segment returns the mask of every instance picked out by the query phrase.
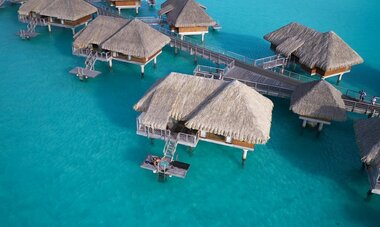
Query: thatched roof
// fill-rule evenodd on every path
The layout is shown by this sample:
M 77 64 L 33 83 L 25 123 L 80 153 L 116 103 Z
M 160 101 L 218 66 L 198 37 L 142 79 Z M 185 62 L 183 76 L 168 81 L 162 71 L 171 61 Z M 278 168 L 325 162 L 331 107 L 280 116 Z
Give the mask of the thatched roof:
M 118 52 L 124 54 L 143 58 L 150 57 L 162 49 L 166 45 L 170 42 L 170 38 L 154 29 L 147 24 L 137 19 L 133 19 L 133 20 L 121 29 L 109 39 L 103 43 L 102 48 L 112 51 Z
M 112 36 L 124 26 L 129 22 L 128 20 L 116 17 L 102 16 L 98 16 L 83 29 L 75 39 L 73 44 L 75 48 L 85 48 L 91 44 L 95 44 L 100 46 L 104 41 L 108 39 Z
M 53 17 L 61 19 L 74 21 L 97 12 L 97 8 L 88 3 L 83 0 L 29 0 L 21 6 L 19 10 L 19 14 L 26 15 L 32 12 L 37 13 L 41 15 Z
M 231 82 L 209 79 L 176 73 L 171 74 L 153 86 L 134 107 L 138 112 L 145 112 L 145 116 L 141 119 L 144 125 L 158 129 L 166 129 L 171 119 L 178 121 L 184 121 L 187 128 L 198 130 L 204 130 L 218 135 L 229 136 L 238 140 L 256 144 L 262 144 L 268 142 L 271 123 L 273 103 L 253 89 L 237 81 Z
M 176 27 L 185 27 L 206 26 L 212 26 L 217 23 L 205 12 L 204 6 L 202 6 L 193 0 L 168 0 L 162 4 L 159 13 L 161 15 L 166 14 L 168 22 Z
M 324 33 L 317 31 L 297 23 L 291 23 L 275 31 L 265 35 L 265 39 L 277 47 L 276 51 L 287 56 L 293 55 L 299 58 L 300 63 L 310 68 L 319 68 L 325 71 L 328 71 L 363 63 L 363 59 L 346 43 L 336 34 L 332 31 Z
M 375 166 L 380 166 L 380 119 L 372 118 L 373 119 L 360 120 L 356 122 L 354 127 L 356 136 L 357 143 L 359 147 L 362 161 L 368 165 Z
M 346 113 L 345 106 L 344 102 L 342 98 L 342 93 L 329 83 L 323 80 L 318 80 L 320 81 L 315 81 L 301 84 L 296 88 L 291 97 L 290 109 L 295 113 L 299 115 L 323 120 L 332 121 L 342 121 L 346 120 Z
M 164 46 L 170 42 L 170 38 L 167 36 L 155 30 L 145 23 L 137 19 L 134 19 L 130 21 L 125 19 L 106 16 L 99 16 L 94 20 L 75 38 L 73 46 L 77 48 L 84 48 L 91 44 L 99 45 L 103 49 L 118 52 L 127 55 L 144 58 L 149 57 L 161 50 Z

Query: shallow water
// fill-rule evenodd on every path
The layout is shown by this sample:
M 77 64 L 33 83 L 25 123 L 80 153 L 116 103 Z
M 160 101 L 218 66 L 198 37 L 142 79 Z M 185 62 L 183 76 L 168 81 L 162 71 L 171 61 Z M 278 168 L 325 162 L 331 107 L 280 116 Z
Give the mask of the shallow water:
M 375 226 L 380 220 L 380 197 L 367 198 L 368 184 L 366 174 L 359 169 L 361 165 L 352 127 L 353 121 L 362 116 L 350 115 L 348 122 L 331 124 L 318 138 L 313 130 L 300 130 L 300 120 L 288 110 L 289 101 L 272 98 L 275 105 L 270 142 L 264 146 L 257 146 L 255 152 L 249 154 L 245 168 L 241 168 L 241 151 L 221 146 L 200 142 L 197 148 L 192 152 L 181 146 L 178 150 L 179 159 L 192 165 L 185 180 L 172 178 L 164 183 L 158 182 L 155 175 L 140 168 L 140 164 L 148 153 L 161 154 L 164 142 L 157 141 L 152 145 L 149 140 L 135 135 L 135 112 L 131 108 L 154 82 L 172 71 L 191 73 L 195 66 L 192 57 L 182 52 L 176 57 L 169 46 L 159 58 L 158 69 L 147 66 L 145 79 L 140 80 L 139 67 L 115 62 L 111 72 L 105 63 L 97 63 L 96 68 L 104 73 L 98 78 L 81 83 L 68 72 L 72 67 L 83 64 L 84 59 L 71 55 L 72 31 L 56 28 L 49 35 L 45 29 L 40 29 L 41 35 L 30 41 L 23 41 L 14 35 L 23 25 L 17 21 L 17 6 L 0 9 L 0 54 L 0 226 L 109 226 L 142 225 L 219 226 L 232 225 L 299 226 L 308 225 Z M 291 21 L 297 21 L 323 31 L 334 30 L 366 60 L 365 64 L 356 67 L 344 79 L 341 85 L 348 88 L 365 89 L 367 93 L 380 95 L 379 61 L 380 7 L 375 0 L 346 0 L 305 2 L 300 0 L 278 1 L 251 0 L 231 1 L 202 0 L 208 11 L 223 27 L 223 31 L 210 33 L 206 38 L 207 44 L 224 48 L 252 57 L 263 57 L 271 54 L 268 44 L 261 38 L 267 33 Z M 141 15 L 152 15 L 156 11 L 144 5 Z

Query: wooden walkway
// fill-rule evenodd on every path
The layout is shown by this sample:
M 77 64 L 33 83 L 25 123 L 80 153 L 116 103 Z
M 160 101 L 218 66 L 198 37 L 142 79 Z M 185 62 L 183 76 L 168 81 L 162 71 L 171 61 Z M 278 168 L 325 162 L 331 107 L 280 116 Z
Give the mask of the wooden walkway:
M 282 70 L 277 67 L 266 69 L 269 67 L 260 67 L 256 65 L 257 61 L 235 53 L 223 50 L 216 49 L 184 40 L 182 40 L 179 36 L 167 29 L 157 26 L 153 26 L 158 22 L 155 20 L 150 20 L 155 23 L 150 23 L 148 18 L 147 23 L 153 25 L 151 26 L 171 38 L 170 44 L 176 51 L 181 50 L 187 52 L 191 55 L 198 56 L 211 61 L 217 64 L 222 64 L 232 71 L 226 74 L 226 80 L 232 80 L 236 79 L 256 89 L 263 94 L 272 95 L 279 97 L 289 98 L 294 88 L 304 82 L 314 80 L 309 77 L 293 73 L 293 72 Z M 373 106 L 369 103 L 362 102 L 358 102 L 348 96 L 344 96 L 343 98 L 345 102 L 347 111 L 362 114 L 371 115 L 376 117 L 380 117 L 380 105 Z M 106 14 L 110 16 L 120 17 L 120 15 L 108 7 L 101 6 L 94 3 L 105 2 L 101 0 L 86 0 L 101 10 L 102 14 Z
M 376 104 L 377 105 L 373 105 L 370 103 L 366 102 L 362 102 L 358 101 L 358 100 L 346 95 L 343 95 L 343 99 L 345 103 L 347 112 L 350 112 L 367 115 L 373 117 L 380 117 L 380 105 Z

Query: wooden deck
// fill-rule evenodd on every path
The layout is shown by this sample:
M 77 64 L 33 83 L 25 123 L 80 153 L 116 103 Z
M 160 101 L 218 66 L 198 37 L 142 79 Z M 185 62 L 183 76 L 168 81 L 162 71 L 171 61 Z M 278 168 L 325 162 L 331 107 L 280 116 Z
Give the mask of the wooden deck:
M 153 160 L 155 158 L 159 158 L 158 156 L 148 155 L 144 161 L 140 166 L 140 167 L 145 169 L 150 170 L 154 173 L 161 173 L 169 176 L 173 176 L 181 178 L 185 178 L 189 169 L 190 165 L 186 163 L 175 161 L 170 162 L 167 169 L 165 171 L 159 172 L 157 167 L 154 165 Z

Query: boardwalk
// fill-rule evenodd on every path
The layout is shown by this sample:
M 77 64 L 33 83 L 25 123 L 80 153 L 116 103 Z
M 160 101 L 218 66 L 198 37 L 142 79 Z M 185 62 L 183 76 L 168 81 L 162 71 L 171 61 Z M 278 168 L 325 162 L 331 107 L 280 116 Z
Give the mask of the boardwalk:
M 349 112 L 353 112 L 355 113 L 368 115 L 372 117 L 380 117 L 380 105 L 373 105 L 367 102 L 361 102 L 349 96 L 345 95 L 343 95 L 343 99 L 346 105 L 346 110 Z
M 227 70 L 223 72 L 223 75 L 219 76 L 217 74 L 203 71 L 194 72 L 194 75 L 227 80 L 238 80 L 256 89 L 261 93 L 266 95 L 284 98 L 290 98 L 294 88 L 304 82 L 309 82 L 312 78 L 288 71 L 276 66 L 282 66 L 278 61 L 271 61 L 267 65 L 265 62 L 261 64 L 261 67 L 256 64 L 259 60 L 254 60 L 238 54 L 201 45 L 186 40 L 182 40 L 179 36 L 166 29 L 156 25 L 162 22 L 157 18 L 141 18 L 146 22 L 159 31 L 167 35 L 171 38 L 170 44 L 176 51 L 181 50 L 187 52 L 195 57 L 200 57 L 211 61 L 217 64 L 225 65 Z M 373 106 L 369 103 L 359 102 L 349 96 L 344 95 L 343 98 L 345 102 L 347 111 L 361 114 L 370 115 L 376 117 L 380 117 L 380 105 Z M 101 14 L 110 16 L 121 17 L 118 13 L 107 7 L 102 6 L 96 3 L 105 1 L 87 0 L 99 9 Z

